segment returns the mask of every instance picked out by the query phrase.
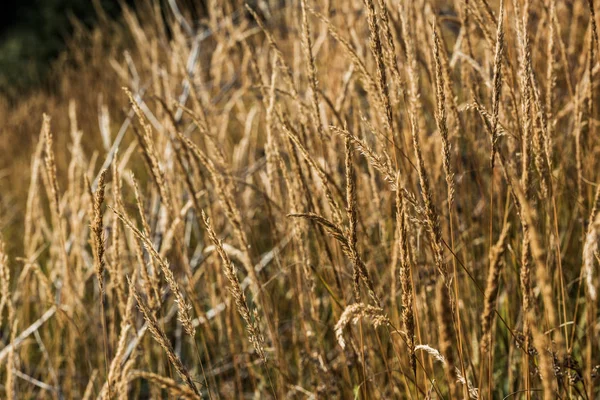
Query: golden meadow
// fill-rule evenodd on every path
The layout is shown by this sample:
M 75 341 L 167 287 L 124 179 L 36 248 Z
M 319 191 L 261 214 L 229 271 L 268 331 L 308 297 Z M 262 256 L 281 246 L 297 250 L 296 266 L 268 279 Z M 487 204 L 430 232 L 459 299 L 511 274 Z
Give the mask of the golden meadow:
M 598 311 L 600 216 L 599 63 L 600 45 L 593 1 L 521 0 L 340 0 L 259 1 L 213 0 L 201 12 L 173 2 L 143 1 L 134 10 L 124 6 L 121 21 L 111 21 L 98 7 L 99 23 L 92 31 L 77 25 L 69 49 L 54 66 L 51 89 L 27 94 L 16 102 L 0 101 L 0 229 L 0 397 L 10 399 L 245 398 L 342 399 L 597 399 L 600 394 L 600 349 Z

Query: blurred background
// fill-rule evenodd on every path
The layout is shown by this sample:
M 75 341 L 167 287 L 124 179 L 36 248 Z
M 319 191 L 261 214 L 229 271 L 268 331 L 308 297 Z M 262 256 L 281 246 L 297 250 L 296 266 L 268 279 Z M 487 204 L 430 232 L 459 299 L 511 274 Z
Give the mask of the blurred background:
M 13 98 L 45 83 L 52 69 L 52 61 L 56 60 L 65 48 L 77 25 L 81 24 L 89 29 L 97 24 L 99 15 L 105 15 L 111 18 L 118 18 L 121 7 L 118 0 L 6 0 L 0 1 L 0 92 L 5 96 Z

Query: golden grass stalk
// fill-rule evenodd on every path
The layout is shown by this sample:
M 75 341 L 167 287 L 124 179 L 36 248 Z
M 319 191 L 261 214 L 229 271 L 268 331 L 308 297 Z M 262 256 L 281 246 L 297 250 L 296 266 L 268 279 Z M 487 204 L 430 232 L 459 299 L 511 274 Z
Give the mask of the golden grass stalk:
M 345 140 L 345 160 L 346 182 L 346 202 L 347 206 L 346 210 L 348 221 L 347 240 L 351 254 L 357 254 L 357 217 L 356 190 L 354 172 L 352 165 L 352 150 L 350 141 L 347 137 Z M 360 275 L 356 263 L 354 263 L 353 274 L 353 285 L 355 301 L 360 303 L 360 290 L 359 285 Z
M 410 258 L 407 253 L 408 251 L 408 233 L 406 221 L 406 215 L 403 192 L 400 190 L 396 190 L 396 223 L 398 231 L 399 240 L 397 245 L 400 253 L 400 278 L 402 294 L 401 303 L 402 301 L 402 323 L 405 330 L 406 339 L 408 344 L 411 368 L 416 377 L 415 335 L 414 311 L 413 302 L 413 287 Z M 400 174 L 397 174 L 397 187 L 400 187 Z
M 15 376 L 14 371 L 17 365 L 16 360 L 16 354 L 14 346 L 11 346 L 9 353 L 7 357 L 6 368 L 6 372 L 5 391 L 7 396 L 7 400 L 14 400 L 18 399 L 16 385 Z M 11 344 L 13 344 L 17 335 L 17 328 L 18 324 L 14 317 L 13 313 L 11 312 L 9 318 L 11 325 L 11 331 L 10 338 Z
M 546 141 L 546 152 L 548 156 L 548 163 L 551 172 L 552 168 L 553 142 L 553 122 L 554 116 L 553 112 L 554 100 L 554 93 L 556 85 L 555 60 L 556 62 L 555 51 L 556 47 L 555 40 L 556 33 L 555 29 L 556 21 L 556 0 L 550 0 L 550 9 L 548 13 L 548 40 L 546 54 L 547 61 L 546 78 L 546 95 L 545 108 L 547 116 L 546 120 L 547 122 L 546 130 L 547 134 Z
M 360 152 L 371 164 L 374 168 L 382 174 L 384 178 L 394 190 L 396 187 L 396 183 L 394 169 L 387 159 L 377 153 L 366 143 L 345 129 L 334 126 L 330 126 L 330 129 L 343 136 L 351 140 Z
M 51 202 L 51 208 L 54 224 L 58 232 L 58 237 L 61 257 L 63 266 L 62 271 L 68 293 L 73 290 L 72 274 L 69 265 L 69 259 L 66 248 L 66 242 L 65 233 L 63 229 L 62 213 L 60 205 L 60 190 L 58 184 L 57 170 L 55 157 L 53 147 L 53 136 L 50 127 L 50 117 L 45 114 L 43 116 L 42 130 L 45 140 L 45 164 L 47 176 L 47 186 L 49 186 L 49 194 Z
M 175 298 L 178 312 L 178 319 L 182 324 L 185 331 L 193 340 L 195 336 L 195 329 L 192 323 L 192 318 L 190 312 L 192 308 L 186 301 L 182 292 L 167 261 L 160 255 L 148 237 L 142 233 L 126 215 L 116 209 L 111 208 L 117 217 L 122 221 L 142 243 L 146 249 L 158 263 L 168 285 Z
M 8 315 L 12 315 L 13 309 L 12 311 L 13 306 L 12 302 L 10 284 L 10 271 L 8 263 L 8 257 L 6 253 L 5 243 L 1 235 L 0 237 L 0 308 L 0 327 L 2 327 L 3 317 L 5 307 L 8 311 Z M 12 323 L 9 319 L 9 324 Z
M 83 400 L 88 400 L 92 398 L 92 396 L 94 389 L 94 385 L 96 378 L 98 374 L 98 370 L 94 369 L 88 381 L 88 383 L 83 394 L 82 399 Z
M 105 248 L 105 243 L 103 233 L 102 211 L 101 208 L 104 201 L 105 189 L 105 181 L 107 170 L 105 169 L 100 174 L 98 182 L 98 188 L 95 194 L 93 206 L 93 212 L 94 218 L 91 224 L 91 230 L 94 249 L 94 261 L 95 269 L 101 295 L 104 295 L 104 281 L 103 276 L 105 268 L 105 262 L 104 258 Z
M 154 338 L 166 353 L 169 360 L 172 365 L 188 387 L 197 395 L 201 396 L 188 370 L 184 365 L 179 357 L 175 353 L 171 344 L 156 318 L 149 309 L 137 292 L 137 291 L 130 280 L 129 283 L 132 293 L 135 298 L 139 308 L 148 324 L 148 328 Z
M 202 211 L 202 217 L 210 238 L 216 248 L 223 263 L 223 271 L 229 283 L 229 290 L 234 300 L 238 312 L 245 322 L 249 340 L 264 363 L 267 364 L 267 358 L 264 347 L 264 338 L 261 333 L 260 326 L 260 320 L 257 313 L 252 317 L 246 301 L 245 295 L 238 280 L 235 267 L 225 251 L 221 242 L 217 237 L 206 215 Z
M 50 117 L 44 114 L 43 119 L 42 131 L 44 132 L 45 148 L 45 165 L 48 174 L 51 192 L 51 201 L 54 212 L 57 216 L 60 216 L 60 191 L 58 186 L 56 164 L 53 148 L 53 136 L 50 127 Z
M 345 137 L 350 139 L 357 149 L 367 160 L 374 169 L 380 172 L 392 191 L 401 190 L 406 201 L 408 201 L 415 209 L 420 214 L 424 213 L 415 196 L 412 192 L 409 192 L 406 188 L 397 186 L 396 174 L 393 167 L 387 158 L 379 154 L 366 143 L 362 140 L 346 130 L 342 128 L 332 125 L 329 129 Z
M 527 63 L 530 58 L 528 55 L 529 49 L 529 39 L 522 25 L 527 21 L 525 14 L 522 20 L 519 16 L 519 9 L 515 6 L 515 12 L 516 16 L 515 20 L 520 57 L 519 79 L 520 89 L 522 97 L 521 104 L 521 108 L 523 121 L 521 130 L 522 134 L 521 143 L 521 176 L 520 183 L 523 190 L 523 196 L 518 198 L 523 237 L 522 241 L 521 258 L 520 283 L 523 300 L 522 310 L 524 316 L 528 316 L 532 305 L 531 270 L 531 248 L 530 227 L 528 222 L 523 215 L 523 207 L 522 202 L 529 198 L 530 186 L 530 167 L 532 126 L 531 115 L 531 94 L 529 83 Z M 526 352 L 528 351 L 529 333 L 529 318 L 523 318 L 523 328 L 526 338 Z
M 142 247 L 139 240 L 136 240 L 134 244 L 137 260 L 141 267 L 140 271 L 143 281 L 143 287 L 149 303 L 150 308 L 153 309 L 160 303 L 160 294 L 158 271 L 155 265 L 153 257 L 149 257 L 149 265 L 151 269 L 151 274 L 148 273 Z M 138 211 L 142 225 L 144 235 L 150 237 L 151 234 L 150 227 L 147 220 L 144 208 L 142 195 L 139 189 L 139 186 L 135 177 L 131 173 L 131 178 L 133 185 L 135 198 Z
M 346 195 L 348 224 L 347 235 L 347 241 L 354 267 L 353 271 L 354 291 L 355 300 L 359 303 L 360 299 L 359 278 L 363 280 L 368 288 L 369 294 L 375 304 L 379 306 L 380 301 L 375 293 L 374 285 L 370 277 L 366 267 L 360 258 L 357 247 L 357 213 L 356 190 L 354 172 L 352 164 L 352 147 L 349 138 L 345 138 L 345 159 L 346 181 Z
M 448 300 L 451 296 L 449 287 L 441 280 L 436 287 L 436 318 L 438 326 L 438 336 L 440 352 L 444 355 L 447 363 L 444 364 L 447 382 L 450 389 L 450 397 L 454 399 L 460 398 L 459 391 L 456 385 L 454 376 L 456 369 L 453 348 L 456 341 L 454 333 L 451 305 Z
M 17 333 L 17 323 L 14 306 L 11 295 L 10 284 L 10 271 L 8 263 L 8 258 L 4 241 L 0 235 L 0 289 L 2 292 L 0 295 L 0 327 L 2 327 L 3 313 L 6 307 L 8 315 L 8 324 L 10 331 L 10 349 L 9 349 L 6 363 L 5 392 L 9 400 L 17 400 L 15 388 L 15 379 L 13 370 L 16 368 L 16 361 L 15 348 L 14 344 Z
M 433 24 L 433 52 L 435 63 L 436 93 L 437 108 L 436 117 L 436 122 L 442 143 L 442 155 L 444 171 L 446 176 L 448 202 L 450 208 L 453 204 L 455 191 L 454 174 L 451 168 L 451 149 L 448 137 L 448 132 L 446 110 L 446 100 L 444 75 L 442 69 L 443 68 L 440 55 L 440 47 L 442 46 L 437 30 L 436 24 Z
M 593 0 L 588 0 L 588 4 L 590 11 L 590 23 L 591 27 L 590 32 L 589 51 L 588 60 L 588 75 L 589 79 L 588 90 L 588 106 L 590 129 L 590 134 L 593 134 L 595 124 L 593 123 L 594 107 L 594 78 L 593 70 L 595 65 L 594 58 L 594 51 L 598 43 L 598 36 L 594 4 Z
M 498 291 L 500 270 L 503 263 L 502 258 L 507 246 L 506 241 L 510 227 L 510 223 L 505 223 L 499 238 L 490 252 L 490 263 L 484 297 L 484 310 L 481 317 L 482 335 L 480 346 L 483 352 L 487 352 L 491 343 L 491 329 L 495 312 L 496 302 Z
M 391 101 L 388 89 L 388 84 L 383 51 L 379 29 L 379 24 L 377 18 L 373 0 L 363 0 L 367 10 L 367 18 L 369 29 L 370 47 L 371 51 L 375 58 L 377 69 L 377 85 L 385 117 L 384 118 L 384 123 L 388 132 L 392 132 L 393 126 Z
M 541 377 L 543 390 L 543 399 L 546 400 L 556 399 L 557 386 L 553 356 L 550 342 L 546 335 L 535 325 L 532 318 L 531 329 L 533 337 L 533 342 L 536 348 L 538 355 L 539 372 Z M 530 319 L 533 316 L 529 316 Z
M 600 239 L 600 213 L 597 213 L 590 224 L 586 235 L 583 250 L 583 254 L 584 274 L 587 292 L 591 301 L 595 302 L 597 298 L 597 292 L 596 287 L 594 284 L 594 268 L 596 257 L 598 250 L 598 243 Z
M 23 245 L 27 256 L 31 255 L 34 251 L 35 243 L 32 243 L 32 237 L 35 231 L 34 219 L 39 215 L 39 201 L 38 189 L 40 168 L 43 161 L 42 156 L 45 145 L 45 127 L 44 123 L 32 159 L 30 183 L 27 198 L 27 203 L 24 224 L 24 236 Z
M 119 311 L 123 317 L 126 313 L 127 294 L 125 292 L 125 271 L 123 270 L 121 233 L 122 229 L 120 220 L 114 215 L 112 221 L 112 264 L 111 273 L 115 282 L 115 287 L 117 295 Z M 119 171 L 118 162 L 119 158 L 116 151 L 112 165 L 112 196 L 114 207 L 123 210 L 124 208 L 122 197 L 122 189 L 121 172 Z
M 503 23 L 504 11 L 503 0 L 500 1 L 500 9 L 497 26 L 496 41 L 494 60 L 493 82 L 492 105 L 492 144 L 491 163 L 492 169 L 494 165 L 495 155 L 497 151 L 498 141 L 499 136 L 497 131 L 502 84 L 502 63 L 504 47 L 504 36 Z

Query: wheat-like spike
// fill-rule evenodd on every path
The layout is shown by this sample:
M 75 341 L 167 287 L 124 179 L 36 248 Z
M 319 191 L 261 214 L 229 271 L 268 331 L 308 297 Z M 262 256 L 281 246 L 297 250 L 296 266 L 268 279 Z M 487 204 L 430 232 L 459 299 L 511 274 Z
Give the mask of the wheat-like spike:
M 311 212 L 306 213 L 291 213 L 286 216 L 290 217 L 299 218 L 304 218 L 316 222 L 323 226 L 332 237 L 339 241 L 345 251 L 350 251 L 347 238 L 344 234 L 343 229 L 336 224 L 330 221 L 323 217 Z
M 44 113 L 43 118 L 42 132 L 44 132 L 45 144 L 45 164 L 48 181 L 48 186 L 50 186 L 51 206 L 52 214 L 55 228 L 58 232 L 59 245 L 60 249 L 60 254 L 62 258 L 62 271 L 66 288 L 69 293 L 73 291 L 72 273 L 69 264 L 69 258 L 66 247 L 66 233 L 63 227 L 63 222 L 62 213 L 60 205 L 60 191 L 58 182 L 56 162 L 53 147 L 53 135 L 50 128 L 50 117 Z
M 400 72 L 398 60 L 396 52 L 396 46 L 392 32 L 392 28 L 390 20 L 390 14 L 387 6 L 385 0 L 378 0 L 379 9 L 380 9 L 379 15 L 381 23 L 382 34 L 387 48 L 383 49 L 384 54 L 387 62 L 387 66 L 391 69 L 393 79 L 397 85 L 397 89 L 401 91 L 404 96 L 405 84 L 402 79 Z
M 347 207 L 346 209 L 349 226 L 348 227 L 348 236 L 347 240 L 351 253 L 356 253 L 357 241 L 357 216 L 356 193 L 356 188 L 354 178 L 354 173 L 352 165 L 352 150 L 350 141 L 346 136 L 345 143 L 345 160 L 346 182 L 346 199 Z M 353 271 L 354 296 L 356 302 L 360 302 L 360 294 L 359 283 L 360 275 L 357 267 L 355 264 Z
M 105 252 L 105 243 L 103 233 L 102 213 L 101 208 L 104 201 L 106 181 L 105 183 L 106 175 L 108 171 L 105 169 L 99 174 L 98 187 L 95 194 L 93 206 L 93 212 L 94 218 L 91 224 L 91 228 L 94 250 L 94 259 L 95 269 L 101 295 L 104 295 L 104 281 L 103 277 L 105 266 L 104 254 Z
M 546 82 L 546 97 L 545 108 L 547 117 L 546 118 L 547 123 L 546 128 L 546 151 L 548 158 L 549 171 L 552 171 L 553 139 L 553 104 L 554 90 L 556 85 L 555 64 L 555 38 L 556 34 L 555 30 L 556 18 L 556 0 L 550 0 L 550 9 L 548 15 L 548 28 L 547 59 Z
M 531 87 L 531 91 L 536 108 L 535 117 L 536 126 L 540 129 L 536 129 L 533 138 L 533 146 L 535 158 L 534 158 L 536 169 L 540 178 L 540 186 L 541 192 L 544 198 L 548 197 L 552 189 L 550 171 L 550 164 L 547 146 L 548 140 L 548 133 L 546 128 L 548 125 L 547 116 L 538 85 L 537 80 L 531 69 L 529 71 L 529 80 Z M 530 68 L 532 63 L 528 62 Z
M 178 312 L 178 318 L 184 328 L 185 332 L 193 339 L 195 336 L 195 329 L 192 323 L 192 318 L 190 314 L 191 306 L 186 301 L 178 283 L 176 281 L 168 262 L 157 251 L 149 238 L 141 232 L 127 216 L 121 212 L 109 206 L 115 214 L 132 232 L 142 243 L 146 249 L 158 263 L 164 275 L 166 281 L 172 293 L 174 294 Z
M 58 186 L 56 164 L 53 146 L 53 135 L 50 128 L 50 117 L 44 113 L 43 118 L 42 132 L 44 132 L 45 146 L 45 164 L 50 180 L 50 185 L 52 197 L 51 199 L 53 208 L 56 215 L 60 215 L 60 200 L 59 195 L 60 191 Z
M 25 255 L 28 257 L 33 253 L 36 244 L 32 241 L 35 230 L 34 220 L 39 214 L 39 194 L 38 190 L 40 170 L 43 160 L 42 158 L 46 142 L 44 137 L 45 131 L 45 124 L 43 124 L 32 160 L 30 179 L 30 183 L 27 198 L 26 209 L 24 223 L 24 233 L 23 246 L 25 251 Z
M 113 217 L 112 222 L 112 243 L 111 247 L 112 253 L 111 272 L 114 276 L 115 286 L 117 297 L 119 310 L 123 317 L 126 313 L 127 294 L 125 292 L 125 273 L 123 269 L 121 242 L 121 225 L 118 217 Z M 122 187 L 121 174 L 118 167 L 118 149 L 115 153 L 112 168 L 112 198 L 114 207 L 122 210 L 124 207 L 122 199 Z
M 455 185 L 454 180 L 454 174 L 450 166 L 451 154 L 451 149 L 448 137 L 448 132 L 446 110 L 446 101 L 444 76 L 442 70 L 442 65 L 440 55 L 440 49 L 441 45 L 435 21 L 433 24 L 433 50 L 435 65 L 437 111 L 436 116 L 436 122 L 442 142 L 442 154 L 444 171 L 446 176 L 448 202 L 450 208 L 454 202 Z
M 498 289 L 500 269 L 502 265 L 502 257 L 507 245 L 506 240 L 510 227 L 510 223 L 505 223 L 500 236 L 498 240 L 490 252 L 490 264 L 484 298 L 484 310 L 481 318 L 482 336 L 480 346 L 483 352 L 489 351 L 491 336 L 491 328 L 494 315 Z
M 143 246 L 137 238 L 134 241 L 134 248 L 142 279 L 142 287 L 148 300 L 149 306 L 151 309 L 155 309 L 160 302 L 160 289 L 157 281 L 156 276 L 150 276 L 147 268 L 143 251 Z M 149 260 L 154 260 L 151 256 Z
M 373 167 L 383 175 L 383 177 L 390 186 L 391 190 L 396 190 L 396 183 L 394 169 L 387 159 L 378 154 L 363 141 L 345 129 L 333 125 L 329 128 L 335 132 L 346 138 L 349 138 L 360 152 L 369 162 Z
M 311 33 L 306 6 L 306 0 L 301 0 L 302 22 L 302 45 L 307 63 L 307 69 L 311 92 L 311 97 L 313 109 L 313 123 L 315 124 L 319 138 L 323 141 L 324 135 L 324 131 L 322 122 L 318 96 L 319 91 L 319 87 L 317 75 L 317 70 L 315 64 L 315 60 L 312 49 L 312 42 Z
M 375 292 L 374 285 L 366 267 L 359 254 L 357 247 L 357 213 L 356 190 L 353 166 L 352 165 L 352 146 L 349 138 L 345 138 L 345 159 L 346 181 L 346 189 L 347 213 L 349 224 L 348 231 L 348 244 L 351 254 L 351 259 L 354 265 L 354 293 L 357 303 L 360 298 L 360 293 L 358 285 L 359 277 L 363 280 L 368 289 L 371 298 L 378 307 L 380 302 L 378 297 Z
M 382 104 L 385 117 L 384 118 L 384 122 L 387 132 L 392 132 L 393 127 L 392 110 L 389 92 L 383 51 L 375 8 L 373 0 L 363 0 L 367 10 L 367 18 L 370 35 L 370 48 L 375 58 L 377 69 L 377 85 Z
M 173 102 L 173 108 L 179 108 L 186 114 L 190 117 L 196 126 L 203 135 L 210 136 L 209 123 L 203 107 L 199 107 L 201 113 L 197 114 L 191 109 L 183 105 L 178 102 Z
M 2 326 L 4 309 L 7 308 L 8 310 L 8 315 L 12 314 L 12 310 L 13 306 L 10 287 L 10 271 L 8 263 L 8 256 L 6 252 L 6 246 L 1 235 L 0 237 L 0 306 L 0 329 Z M 9 325 L 11 322 L 9 319 Z
M 475 99 L 472 103 L 470 103 L 465 106 L 465 110 L 469 110 L 473 109 L 477 111 L 480 115 L 484 122 L 486 130 L 491 136 L 492 130 L 492 120 L 493 118 L 491 113 L 482 105 Z M 498 121 L 496 128 L 497 135 L 501 136 L 502 135 L 507 135 L 507 129 Z
M 160 303 L 160 292 L 158 274 L 153 257 L 149 257 L 149 262 L 151 269 L 152 275 L 149 274 L 146 265 L 142 247 L 139 240 L 135 240 L 134 245 L 138 262 L 141 267 L 141 273 L 143 280 L 143 286 L 147 296 L 150 308 L 153 309 Z M 142 196 L 137 181 L 132 172 L 131 179 L 133 184 L 135 197 L 139 215 L 142 225 L 144 235 L 150 238 L 151 232 L 145 213 Z
M 594 0 L 588 0 L 588 4 L 590 11 L 590 23 L 591 25 L 590 34 L 588 64 L 588 74 L 589 78 L 588 91 L 588 103 L 590 123 L 590 128 L 592 131 L 594 124 L 592 120 L 594 112 L 594 94 L 593 88 L 594 84 L 593 75 L 594 77 L 593 70 L 595 65 L 594 58 L 594 51 L 598 42 L 598 36 L 595 13 Z
M 497 128 L 498 124 L 499 110 L 502 85 L 502 62 L 504 47 L 504 36 L 503 23 L 504 9 L 503 0 L 500 0 L 500 10 L 498 20 L 496 38 L 496 42 L 494 58 L 493 83 L 492 104 L 492 144 L 491 163 L 492 169 L 494 166 L 495 157 L 497 150 L 499 136 Z
M 411 274 L 411 265 L 410 258 L 407 253 L 408 251 L 408 233 L 406 221 L 406 215 L 403 192 L 400 190 L 396 190 L 396 223 L 398 231 L 399 240 L 397 245 L 400 253 L 400 279 L 402 294 L 401 303 L 402 301 L 402 324 L 404 328 L 409 350 L 410 360 L 412 371 L 416 375 L 415 337 L 414 311 L 413 302 L 413 284 Z M 400 175 L 398 172 L 397 177 L 397 185 L 399 188 L 400 182 Z
M 375 328 L 382 326 L 391 326 L 391 322 L 380 307 L 359 303 L 355 303 L 346 307 L 335 326 L 334 330 L 338 344 L 344 349 L 346 345 L 343 334 L 344 328 L 351 323 L 356 324 L 361 319 L 369 319 Z
M 293 230 L 299 251 L 298 258 L 303 267 L 304 274 L 310 286 L 312 292 L 315 288 L 315 282 L 310 269 L 311 260 L 308 246 L 307 235 L 304 228 L 305 224 L 301 224 L 299 220 L 295 219 L 293 222 Z M 283 160 L 276 146 L 274 154 L 279 168 L 286 184 L 290 198 L 290 209 L 292 213 L 294 213 L 302 210 L 302 203 L 299 195 L 300 191 L 299 186 L 300 182 L 296 179 L 292 179 Z M 295 170 L 295 163 L 292 164 L 292 169 Z
M 184 365 L 179 357 L 175 353 L 171 344 L 156 318 L 149 309 L 140 296 L 130 280 L 129 280 L 128 284 L 132 287 L 131 291 L 136 300 L 139 308 L 148 324 L 148 328 L 156 341 L 165 351 L 170 362 L 186 384 L 196 395 L 201 396 L 188 370 Z
M 474 4 L 472 1 L 468 3 L 470 13 L 469 14 L 473 19 L 476 23 L 477 27 L 480 29 L 483 34 L 483 38 L 488 49 L 494 49 L 494 41 L 492 27 L 496 26 L 495 25 L 495 19 L 492 12 L 487 17 L 488 21 L 486 22 L 484 18 L 481 14 L 481 10 L 480 9 L 481 3 Z M 472 46 L 471 49 L 474 50 Z
M 580 108 L 579 87 L 577 87 L 575 96 L 574 115 L 574 126 L 575 148 L 575 160 L 576 174 L 577 200 L 579 203 L 583 203 L 583 157 L 582 144 L 583 114 Z
M 268 101 L 266 104 L 266 129 L 267 137 L 265 145 L 265 152 L 267 163 L 267 174 L 269 182 L 270 196 L 274 197 L 279 194 L 279 190 L 277 174 L 278 162 L 280 158 L 279 151 L 274 134 L 275 126 L 275 122 L 273 115 L 275 105 L 276 91 L 277 70 L 274 66 L 276 61 L 273 61 L 273 71 L 271 75 L 270 89 L 268 93 Z
M 380 301 L 375 292 L 375 288 L 367 270 L 366 266 L 357 251 L 353 249 L 346 234 L 344 232 L 339 226 L 323 217 L 313 213 L 297 213 L 293 214 L 288 214 L 287 217 L 304 218 L 316 222 L 323 226 L 328 233 L 340 243 L 343 252 L 353 264 L 355 271 L 354 277 L 355 287 L 355 297 L 356 295 L 356 283 L 357 277 L 363 280 L 367 288 L 369 295 L 375 304 L 379 306 Z
M 229 282 L 229 290 L 234 299 L 236 306 L 238 312 L 246 324 L 246 329 L 248 333 L 249 339 L 255 350 L 265 364 L 267 363 L 267 357 L 264 348 L 264 339 L 259 326 L 260 320 L 257 313 L 253 319 L 247 304 L 245 295 L 238 280 L 235 267 L 225 251 L 221 242 L 217 237 L 209 221 L 204 212 L 202 212 L 202 217 L 210 239 L 214 244 L 223 263 L 223 270 L 225 275 Z

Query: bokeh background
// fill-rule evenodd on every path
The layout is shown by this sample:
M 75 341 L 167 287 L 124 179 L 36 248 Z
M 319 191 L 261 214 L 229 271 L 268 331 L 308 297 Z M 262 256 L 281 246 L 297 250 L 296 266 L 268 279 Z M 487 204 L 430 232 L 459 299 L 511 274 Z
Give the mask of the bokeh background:
M 68 41 L 74 31 L 74 27 L 81 24 L 89 29 L 98 23 L 98 6 L 102 6 L 102 12 L 112 18 L 117 18 L 121 9 L 117 0 L 23 0 L 15 1 L 5 0 L 0 3 L 0 91 L 4 95 L 13 98 L 22 94 L 26 91 L 44 84 L 52 68 L 52 62 L 57 59 L 67 46 Z

